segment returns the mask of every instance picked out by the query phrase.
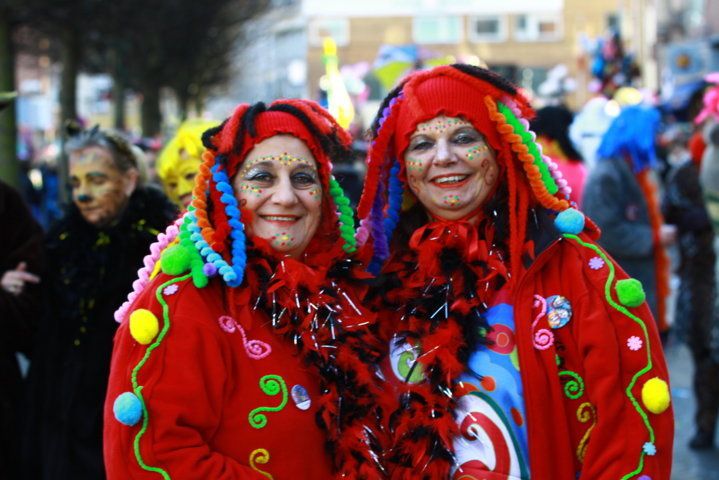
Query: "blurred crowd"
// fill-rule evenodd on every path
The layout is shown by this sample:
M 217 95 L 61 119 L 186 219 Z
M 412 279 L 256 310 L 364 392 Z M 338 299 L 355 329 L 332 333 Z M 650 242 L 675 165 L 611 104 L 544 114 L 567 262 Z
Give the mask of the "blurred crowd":
M 102 413 L 116 323 L 112 315 L 126 298 L 151 243 L 189 204 L 203 152 L 202 133 L 218 123 L 195 119 L 181 125 L 173 137 L 160 146 L 135 141 L 115 132 L 96 128 L 69 127 L 63 150 L 68 159 L 68 186 L 62 185 L 49 163 L 27 178 L 21 193 L 0 182 L 0 216 L 6 232 L 0 238 L 0 315 L 4 329 L 0 350 L 0 478 L 24 478 L 103 479 L 102 442 Z M 689 345 L 695 365 L 694 383 L 697 405 L 692 449 L 713 449 L 719 404 L 719 311 L 716 304 L 716 252 L 719 229 L 719 74 L 707 76 L 704 98 L 691 122 L 681 122 L 653 104 L 652 96 L 630 86 L 631 65 L 603 63 L 594 97 L 575 113 L 564 104 L 562 95 L 547 95 L 530 126 L 545 154 L 557 164 L 572 191 L 570 201 L 602 229 L 600 243 L 630 276 L 641 281 L 664 341 L 671 334 Z M 337 175 L 353 205 L 357 203 L 364 173 L 355 158 L 337 166 Z M 667 310 L 672 275 L 679 279 L 674 313 Z M 71 199 L 63 209 L 58 192 L 68 187 Z M 357 158 L 362 159 L 361 133 L 357 133 Z

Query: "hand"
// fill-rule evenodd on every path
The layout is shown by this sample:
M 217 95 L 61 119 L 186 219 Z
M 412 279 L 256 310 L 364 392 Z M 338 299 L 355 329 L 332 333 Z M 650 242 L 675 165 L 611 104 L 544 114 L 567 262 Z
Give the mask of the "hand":
M 26 283 L 31 283 L 36 284 L 40 282 L 40 277 L 26 271 L 27 266 L 25 262 L 20 262 L 14 270 L 9 270 L 5 272 L 0 280 L 0 287 L 7 292 L 18 297 L 23 291 Z
M 660 229 L 659 235 L 659 239 L 662 246 L 669 246 L 674 244 L 677 240 L 677 229 L 675 225 L 663 224 Z

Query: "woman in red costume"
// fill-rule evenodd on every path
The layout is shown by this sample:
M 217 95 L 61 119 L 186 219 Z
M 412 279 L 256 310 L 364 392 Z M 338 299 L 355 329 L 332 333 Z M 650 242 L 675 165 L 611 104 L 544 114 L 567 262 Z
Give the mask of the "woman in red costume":
M 116 316 L 121 325 L 116 336 L 105 413 L 104 450 L 108 479 L 188 479 L 377 478 L 381 475 L 373 427 L 363 421 L 374 405 L 374 366 L 378 357 L 366 332 L 374 317 L 357 301 L 366 275 L 353 255 L 355 248 L 353 217 L 349 203 L 331 173 L 332 161 L 350 154 L 350 136 L 316 103 L 300 100 L 279 100 L 270 104 L 240 105 L 226 122 L 202 135 L 206 148 L 189 211 L 153 245 L 129 299 Z
M 358 212 L 361 223 L 357 238 L 374 252 L 371 269 L 381 272 L 374 296 L 383 343 L 388 350 L 382 371 L 393 392 L 383 403 L 389 438 L 384 457 L 390 478 L 473 479 L 669 479 L 673 428 L 667 371 L 657 332 L 639 283 L 627 276 L 595 242 L 600 232 L 578 211 L 569 207 L 566 183 L 538 149 L 528 122 L 534 112 L 515 86 L 485 69 L 455 64 L 409 75 L 385 100 L 372 127 L 373 142 L 368 155 L 368 172 Z

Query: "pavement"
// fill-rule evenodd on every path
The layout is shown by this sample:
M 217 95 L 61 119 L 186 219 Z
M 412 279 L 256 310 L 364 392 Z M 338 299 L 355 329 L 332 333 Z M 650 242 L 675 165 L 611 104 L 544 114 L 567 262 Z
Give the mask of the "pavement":
M 692 387 L 693 364 L 689 350 L 686 346 L 670 339 L 669 343 L 665 349 L 665 353 L 669 367 L 672 396 L 675 418 L 675 431 L 672 480 L 719 480 L 719 449 L 697 452 L 688 448 L 688 442 L 694 432 L 694 425 L 693 418 L 695 411 L 695 405 Z

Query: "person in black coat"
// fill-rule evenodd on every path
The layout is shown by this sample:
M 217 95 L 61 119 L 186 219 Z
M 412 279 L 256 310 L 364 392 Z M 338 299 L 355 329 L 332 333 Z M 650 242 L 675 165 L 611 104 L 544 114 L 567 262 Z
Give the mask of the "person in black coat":
M 4 227 L 0 240 L 0 341 L 0 478 L 20 478 L 17 440 L 20 428 L 22 380 L 16 352 L 29 353 L 34 328 L 39 314 L 40 294 L 38 283 L 41 278 L 36 274 L 41 271 L 43 262 L 43 232 L 17 191 L 0 181 L 0 221 Z
M 110 133 L 95 128 L 78 134 L 66 143 L 73 203 L 67 214 L 47 235 L 48 270 L 44 283 L 47 295 L 47 309 L 39 328 L 30 373 L 30 398 L 31 414 L 23 447 L 26 478 L 54 479 L 100 479 L 105 478 L 102 451 L 102 411 L 108 376 L 113 337 L 117 326 L 112 314 L 126 297 L 151 243 L 177 215 L 175 206 L 158 190 L 140 185 L 137 160 L 128 142 Z
M 719 364 L 716 360 L 719 356 L 719 349 L 712 339 L 716 339 L 719 332 L 719 321 L 715 307 L 716 294 L 714 236 L 710 219 L 705 205 L 699 178 L 698 162 L 687 160 L 672 171 L 667 180 L 665 193 L 662 204 L 663 213 L 667 222 L 676 225 L 678 233 L 678 248 L 680 259 L 678 274 L 680 281 L 677 297 L 674 329 L 678 338 L 687 343 L 691 351 L 695 367 L 693 383 L 697 406 L 695 418 L 696 433 L 690 442 L 690 447 L 696 449 L 713 448 L 719 405 Z

